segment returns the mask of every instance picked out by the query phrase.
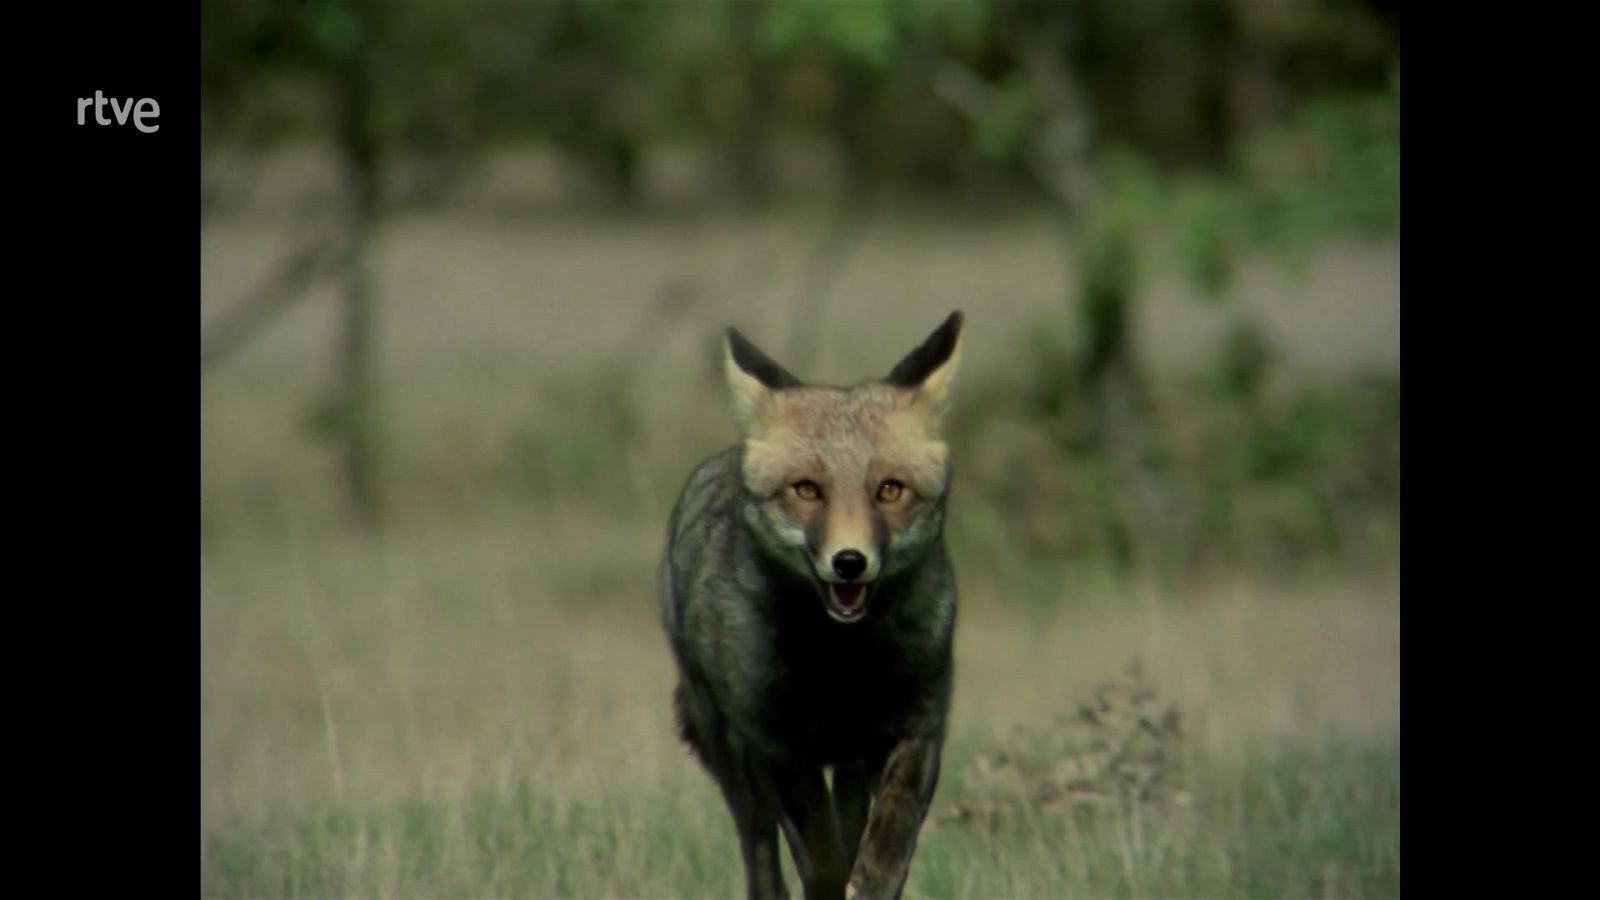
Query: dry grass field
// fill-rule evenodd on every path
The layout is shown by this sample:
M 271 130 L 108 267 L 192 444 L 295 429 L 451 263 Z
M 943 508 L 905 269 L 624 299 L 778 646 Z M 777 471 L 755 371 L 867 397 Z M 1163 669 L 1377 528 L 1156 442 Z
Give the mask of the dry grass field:
M 669 896 L 738 893 L 737 855 L 715 791 L 674 737 L 668 702 L 671 668 L 648 592 L 649 558 L 606 559 L 606 528 L 572 521 L 560 533 L 509 520 L 470 528 L 456 526 L 378 545 L 351 538 L 293 547 L 274 560 L 221 555 L 204 561 L 202 786 L 206 884 L 216 894 L 309 894 Z M 1363 895 L 1397 891 L 1398 610 L 1393 577 L 1277 586 L 1249 582 L 1105 591 L 1063 585 L 1060 605 L 1045 613 L 1019 609 L 982 582 L 965 584 L 950 762 L 954 776 L 976 750 L 1005 740 L 1009 730 L 1071 712 L 1094 685 L 1138 658 L 1151 684 L 1183 713 L 1187 795 L 1240 817 L 1228 839 L 1249 842 L 1264 810 L 1232 809 L 1249 791 L 1320 790 L 1329 808 L 1280 811 L 1287 816 L 1371 819 L 1381 826 L 1294 876 L 1263 880 L 1270 894 L 1310 892 L 1329 866 L 1343 866 Z M 1137 885 L 1090 870 L 1040 870 L 1042 858 L 1083 848 L 1040 846 L 1041 836 L 1019 828 L 1016 860 L 1002 847 L 976 871 L 947 862 L 949 883 L 913 891 L 974 896 L 1052 896 L 1072 886 L 1146 895 Z M 451 834 L 483 799 L 521 796 L 520 791 L 549 806 L 527 835 L 501 823 L 517 849 L 507 860 Z M 1218 871 L 1188 883 L 1159 867 L 1141 876 L 1185 893 L 1250 892 Z M 566 841 L 599 839 L 561 825 L 575 810 L 591 810 L 606 844 L 594 859 Z M 688 851 L 694 842 L 720 880 L 704 884 L 660 844 Z M 411 872 L 405 858 L 417 841 L 437 842 L 438 870 Z M 1182 824 L 1153 812 L 1152 839 L 1183 842 Z M 355 833 L 318 834 L 315 823 L 338 813 L 356 816 Z M 1350 749 L 1359 754 L 1348 772 L 1309 762 Z M 421 814 L 436 837 L 408 837 L 399 822 Z M 925 858 L 939 851 L 937 834 L 966 828 L 942 823 L 926 837 Z M 1292 840 L 1274 865 L 1304 868 Z M 653 529 L 632 528 L 627 536 L 648 546 Z M 1272 760 L 1294 759 L 1278 786 Z M 960 797 L 948 776 L 940 802 Z M 1199 847 L 1227 860 L 1234 847 Z

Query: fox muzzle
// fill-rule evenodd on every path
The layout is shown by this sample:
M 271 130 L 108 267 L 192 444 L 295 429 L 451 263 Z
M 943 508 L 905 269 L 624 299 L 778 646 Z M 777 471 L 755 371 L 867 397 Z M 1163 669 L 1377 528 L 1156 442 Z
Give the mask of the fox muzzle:
M 866 555 L 857 550 L 847 549 L 835 553 L 832 558 L 831 563 L 834 573 L 846 581 L 852 581 L 859 577 L 868 568 L 868 561 Z

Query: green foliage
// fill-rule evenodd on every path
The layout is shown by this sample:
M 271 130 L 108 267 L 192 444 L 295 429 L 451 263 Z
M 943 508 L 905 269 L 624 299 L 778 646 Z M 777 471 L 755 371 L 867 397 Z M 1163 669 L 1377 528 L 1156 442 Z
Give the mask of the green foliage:
M 1238 255 L 1238 241 L 1241 229 L 1241 207 L 1229 187 L 1212 178 L 1196 178 L 1183 181 L 1175 188 L 1172 209 L 1174 224 L 1174 252 L 1182 269 L 1204 298 L 1217 299 L 1224 295 L 1231 282 Z
M 494 142 L 533 138 L 551 142 L 583 167 L 633 193 L 645 150 L 688 138 L 713 144 L 745 140 L 765 154 L 764 135 L 807 133 L 854 147 L 871 144 L 875 157 L 925 161 L 882 176 L 1014 182 L 1020 152 L 1051 123 L 1034 68 L 1023 63 L 1024 48 L 1042 40 L 1071 70 L 1084 121 L 1104 147 L 1131 146 L 1175 173 L 1167 147 L 1247 144 L 1261 165 L 1234 166 L 1225 176 L 1235 183 L 1259 182 L 1259 190 L 1198 191 L 1177 213 L 1181 264 L 1211 293 L 1223 286 L 1237 227 L 1214 219 L 1242 207 L 1253 239 L 1288 243 L 1333 229 L 1386 229 L 1396 220 L 1398 68 L 1383 99 L 1371 96 L 1367 71 L 1387 50 L 1386 26 L 1354 7 L 1281 13 L 1250 6 L 1220 10 L 1188 4 L 1018 4 L 979 0 L 793 0 L 704 4 L 691 16 L 677 3 L 565 0 L 536 3 L 213 3 L 202 4 L 200 44 L 204 140 L 258 146 L 330 133 L 328 102 L 334 68 L 357 52 L 371 56 L 379 137 L 389 150 L 461 163 Z M 1219 128 L 1200 109 L 1230 91 L 1220 59 L 1265 53 L 1326 72 L 1327 83 L 1304 87 L 1290 64 L 1277 76 L 1300 114 L 1270 117 L 1270 135 L 1251 140 Z M 969 68 L 994 89 L 994 101 L 963 138 L 956 113 L 934 96 L 933 75 L 947 60 Z M 951 121 L 930 125 L 935 109 Z
M 339 59 L 353 54 L 367 36 L 369 27 L 359 14 L 345 3 L 323 3 L 308 8 L 305 13 L 307 27 L 314 47 L 327 59 Z
M 1389 521 L 1378 533 L 1393 534 L 1399 506 L 1399 392 L 1396 380 L 1375 378 L 1338 386 L 1309 384 L 1280 392 L 1280 397 L 1224 399 L 1179 450 L 1184 468 L 1208 470 L 1210 477 L 1187 482 L 1186 491 L 1196 515 L 1196 554 L 1204 556 L 1228 555 L 1227 544 L 1249 549 L 1245 558 L 1303 560 L 1327 553 L 1336 557 L 1370 543 L 1374 522 Z M 1241 367 L 1236 357 L 1253 355 L 1250 338 L 1234 339 L 1245 346 L 1224 354 L 1222 372 Z M 1366 552 L 1392 553 L 1395 547 L 1368 547 Z
M 1140 241 L 1152 218 L 1165 202 L 1160 174 L 1147 159 L 1129 150 L 1107 152 L 1099 167 L 1101 189 L 1096 201 L 1086 212 L 1074 246 L 1076 277 L 1074 311 L 1088 345 L 1082 348 L 1082 364 L 1091 374 L 1102 370 L 1109 356 L 1122 352 L 1128 328 L 1129 301 L 1138 290 L 1147 267 Z
M 1166 237 L 1149 251 L 1153 268 L 1179 270 L 1204 299 L 1225 298 L 1240 260 L 1254 249 L 1270 250 L 1288 265 L 1299 264 L 1316 241 L 1339 236 L 1383 236 L 1396 233 L 1399 223 L 1398 79 L 1388 94 L 1324 100 L 1309 105 L 1286 123 L 1244 137 L 1225 171 L 1163 174 L 1152 162 L 1127 148 L 1111 153 L 1103 167 L 1103 198 L 1091 213 L 1086 241 L 1093 242 L 1107 231 Z
M 1204 569 L 1244 564 L 1266 567 L 1293 566 L 1325 560 L 1369 561 L 1393 558 L 1399 513 L 1399 388 L 1393 377 L 1373 377 L 1345 382 L 1289 382 L 1276 371 L 1277 355 L 1258 328 L 1242 320 L 1227 335 L 1211 365 L 1193 380 L 1156 385 L 1144 431 L 1154 471 L 1173 494 L 1171 549 L 1184 567 Z M 965 391 L 991 400 L 957 407 L 951 418 L 953 449 L 963 463 L 964 516 L 951 521 L 952 539 L 985 549 L 973 558 L 977 566 L 998 558 L 999 548 L 1037 565 L 1066 558 L 1078 565 L 1102 565 L 1126 555 L 1128 539 L 1146 538 L 1104 456 L 1092 439 L 1092 403 L 1078 366 L 1078 352 L 1061 326 L 1034 329 L 1020 382 L 1000 377 L 969 383 Z M 974 505 L 993 506 L 994 516 L 976 516 Z
M 1262 328 L 1248 319 L 1239 318 L 1233 321 L 1228 329 L 1211 370 L 1201 376 L 1201 386 L 1210 392 L 1215 401 L 1222 404 L 1235 403 L 1245 406 L 1253 405 L 1261 396 L 1278 356 Z
M 969 43 L 980 37 L 991 14 L 988 0 L 805 0 L 784 0 L 767 4 L 760 34 L 762 49 L 772 53 L 787 53 L 802 49 L 820 50 L 839 64 L 863 66 L 881 73 L 903 64 L 912 44 L 923 41 Z
M 996 86 L 993 95 L 995 103 L 988 113 L 975 124 L 974 140 L 979 150 L 989 158 L 1000 161 L 1014 160 L 1021 154 L 1031 136 L 1033 120 L 1037 113 L 1032 85 L 1027 78 L 1019 73 L 1012 73 Z
M 1137 231 L 1146 226 L 1151 218 L 1159 215 L 1168 201 L 1165 175 L 1151 158 L 1125 146 L 1116 146 L 1105 151 L 1097 160 L 1102 192 L 1094 210 L 1097 223 L 1123 231 Z
M 1323 99 L 1307 105 L 1284 123 L 1243 140 L 1238 156 L 1240 172 L 1253 186 L 1245 201 L 1252 214 L 1246 221 L 1248 239 L 1278 251 L 1290 262 L 1300 262 L 1313 242 L 1330 235 L 1384 236 L 1397 232 L 1399 225 L 1399 84 L 1397 68 L 1387 91 L 1377 95 L 1354 95 Z
M 801 46 L 817 46 L 832 52 L 842 61 L 866 65 L 875 69 L 885 69 L 893 63 L 899 50 L 894 6 L 882 0 L 862 0 L 846 3 L 833 3 L 822 0 L 794 0 L 771 4 L 764 21 L 762 36 L 765 49 L 775 52 L 786 52 Z
M 1078 275 L 1075 309 L 1083 332 L 1088 336 L 1086 367 L 1092 372 L 1101 371 L 1111 356 L 1121 352 L 1126 345 L 1125 337 L 1131 327 L 1128 300 L 1137 288 L 1141 273 L 1138 254 L 1131 234 L 1108 225 L 1090 229 L 1079 242 L 1076 258 Z
M 1107 299 L 1133 296 L 1142 271 L 1177 270 L 1207 300 L 1225 298 L 1242 257 L 1258 248 L 1277 253 L 1286 264 L 1297 264 L 1317 241 L 1344 235 L 1381 236 L 1392 234 L 1399 228 L 1399 85 L 1397 68 L 1387 91 L 1379 95 L 1354 95 L 1314 101 L 1285 122 L 1242 137 L 1227 165 L 1221 171 L 1163 171 L 1151 157 L 1123 144 L 1106 150 L 1097 159 L 1098 196 L 1079 221 L 1077 258 L 1082 271 L 1078 295 L 1082 315 L 1104 318 Z M 1034 138 L 1030 131 L 1040 121 L 1028 80 L 1014 74 L 998 88 L 995 112 L 977 126 L 974 139 L 987 154 L 1000 159 L 1012 158 Z

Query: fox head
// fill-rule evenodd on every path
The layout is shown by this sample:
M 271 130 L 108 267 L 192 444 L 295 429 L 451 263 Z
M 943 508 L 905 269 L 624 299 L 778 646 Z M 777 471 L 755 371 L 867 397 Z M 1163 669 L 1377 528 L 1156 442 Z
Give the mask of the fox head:
M 960 353 L 962 313 L 957 310 L 883 379 L 846 388 L 806 385 L 732 329 L 727 334 L 725 369 L 744 436 L 742 474 L 750 502 L 744 516 L 767 554 L 816 585 L 828 615 L 842 623 L 862 619 L 875 584 L 915 567 L 940 541 L 950 466 L 940 427 Z

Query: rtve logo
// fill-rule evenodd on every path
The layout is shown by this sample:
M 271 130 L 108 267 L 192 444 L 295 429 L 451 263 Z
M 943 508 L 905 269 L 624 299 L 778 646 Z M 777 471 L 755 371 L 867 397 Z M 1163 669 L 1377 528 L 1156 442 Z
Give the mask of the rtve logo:
M 95 121 L 101 125 L 110 125 L 114 121 L 104 116 L 104 107 L 110 105 L 115 124 L 126 125 L 131 111 L 134 127 L 144 133 L 155 133 L 161 126 L 145 121 L 159 117 L 160 111 L 159 106 L 155 100 L 143 97 L 136 102 L 131 98 L 122 103 L 113 98 L 105 98 L 98 89 L 93 98 L 78 98 L 77 103 L 77 121 L 79 125 L 86 125 L 86 108 L 93 105 Z

